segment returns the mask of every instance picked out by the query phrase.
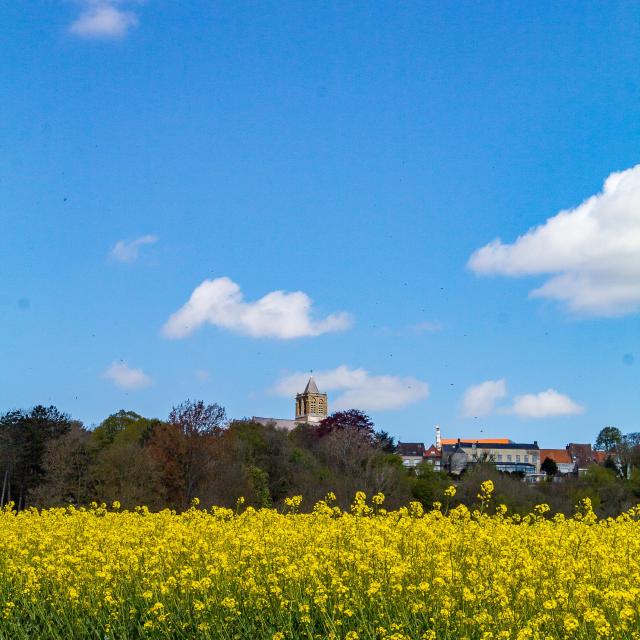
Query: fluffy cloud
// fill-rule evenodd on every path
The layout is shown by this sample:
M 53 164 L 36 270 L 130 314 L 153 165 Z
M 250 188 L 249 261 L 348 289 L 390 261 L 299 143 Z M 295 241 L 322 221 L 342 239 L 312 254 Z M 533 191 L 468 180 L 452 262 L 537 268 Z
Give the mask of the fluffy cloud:
M 106 370 L 103 374 L 103 377 L 111 381 L 117 386 L 121 388 L 130 390 L 143 388 L 152 384 L 152 379 L 140 368 L 130 368 L 125 362 L 113 362 Z
M 316 372 L 313 375 L 321 392 L 339 391 L 337 397 L 331 399 L 331 409 L 339 410 L 353 408 L 364 410 L 379 410 L 398 409 L 427 398 L 429 394 L 429 385 L 412 377 L 372 375 L 364 369 L 351 369 L 344 365 L 334 369 Z M 309 378 L 309 373 L 298 372 L 287 376 L 278 382 L 274 389 L 275 394 L 290 398 L 303 390 Z
M 556 416 L 562 416 L 580 414 L 584 412 L 584 408 L 565 395 L 559 393 L 553 389 L 549 389 L 535 394 L 528 394 L 517 396 L 514 400 L 512 407 L 502 411 L 506 413 L 511 413 L 526 418 L 542 418 Z
M 110 254 L 112 258 L 120 262 L 133 262 L 138 258 L 140 249 L 142 246 L 156 243 L 158 239 L 155 235 L 144 235 L 132 241 L 119 240 L 112 248 Z
M 504 378 L 497 380 L 489 380 L 474 386 L 469 387 L 465 392 L 462 403 L 462 412 L 465 417 L 478 417 L 488 415 L 494 411 L 495 406 L 498 401 L 506 397 L 507 393 L 506 382 Z
M 515 397 L 511 406 L 496 407 L 499 401 L 507 397 L 506 379 L 489 380 L 477 385 L 469 387 L 464 394 L 462 404 L 462 414 L 467 417 L 477 417 L 486 416 L 496 412 L 503 414 L 510 414 L 525 418 L 542 418 L 580 414 L 584 412 L 584 408 L 567 396 L 560 393 L 553 389 L 549 389 L 543 392 L 520 395 Z
M 531 229 L 510 245 L 497 239 L 473 253 L 469 261 L 470 268 L 478 274 L 489 275 L 496 274 L 517 277 L 532 275 L 545 275 L 549 277 L 544 284 L 530 293 L 532 297 L 551 299 L 565 304 L 570 310 L 578 313 L 605 316 L 621 315 L 640 311 L 640 164 L 628 170 L 612 174 L 606 179 L 602 192 L 589 198 L 574 209 L 560 211 L 540 226 Z
M 122 0 L 82 0 L 80 4 L 82 5 L 81 13 L 69 27 L 69 32 L 77 36 L 90 39 L 116 39 L 125 37 L 131 29 L 138 25 L 138 17 L 134 12 L 121 8 Z
M 183 338 L 191 334 L 204 324 L 209 324 L 253 337 L 265 337 L 285 340 L 306 336 L 317 336 L 324 333 L 347 329 L 351 324 L 351 317 L 345 313 L 334 313 L 320 320 L 312 320 L 312 300 L 303 292 L 288 293 L 281 291 L 273 291 L 254 302 L 244 302 L 240 286 L 225 276 L 211 280 L 206 280 L 195 289 L 187 303 L 170 316 L 163 328 L 164 336 L 176 339 Z

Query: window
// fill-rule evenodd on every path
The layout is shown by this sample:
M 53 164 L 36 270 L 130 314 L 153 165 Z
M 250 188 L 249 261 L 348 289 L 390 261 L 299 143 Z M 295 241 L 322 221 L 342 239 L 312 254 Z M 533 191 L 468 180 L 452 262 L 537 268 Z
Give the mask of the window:
M 520 455 L 516 455 L 516 462 L 521 462 L 521 457 Z
M 497 454 L 497 461 L 501 462 L 503 458 L 502 454 Z
M 507 461 L 511 462 L 512 460 L 512 456 L 511 454 L 507 454 Z

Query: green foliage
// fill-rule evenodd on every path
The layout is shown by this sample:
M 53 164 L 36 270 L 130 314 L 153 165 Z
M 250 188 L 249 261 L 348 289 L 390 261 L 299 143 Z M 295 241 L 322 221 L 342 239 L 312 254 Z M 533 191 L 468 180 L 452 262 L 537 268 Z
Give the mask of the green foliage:
M 611 451 L 616 448 L 616 446 L 620 444 L 623 438 L 622 433 L 618 428 L 610 426 L 605 426 L 600 432 L 597 437 L 595 444 L 595 450 Z
M 272 502 L 269 487 L 269 477 L 267 473 L 258 467 L 251 465 L 247 466 L 247 473 L 249 477 L 250 484 L 253 494 L 253 500 L 257 507 L 267 508 L 272 506 Z
M 66 433 L 70 430 L 72 422 L 70 417 L 53 406 L 47 407 L 38 404 L 29 411 L 15 410 L 0 416 L 0 480 L 1 484 L 0 505 L 13 501 L 21 508 L 29 503 L 29 495 L 42 481 L 45 474 L 44 459 L 48 444 Z
M 147 418 L 131 411 L 118 410 L 91 432 L 54 407 L 36 407 L 28 411 L 12 411 L 0 416 L 0 496 L 5 503 L 12 499 L 18 508 L 119 501 L 124 509 L 144 504 L 155 510 L 167 507 L 181 511 L 187 509 L 196 496 L 202 504 L 234 507 L 240 496 L 256 507 L 282 506 L 286 497 L 303 495 L 303 510 L 331 492 L 336 494 L 338 506 L 348 508 L 357 490 L 371 496 L 381 492 L 386 496 L 385 508 L 394 509 L 414 498 L 428 508 L 435 502 L 474 506 L 481 483 L 490 479 L 495 487 L 494 500 L 516 513 L 529 513 L 536 504 L 548 503 L 552 510 L 571 514 L 577 501 L 589 497 L 600 516 L 614 516 L 634 505 L 640 496 L 640 438 L 636 433 L 618 437 L 615 431 L 603 431 L 599 440 L 603 446 L 618 442 L 603 465 L 592 465 L 583 477 L 563 477 L 561 482 L 529 484 L 514 475 L 498 472 L 490 461 L 478 461 L 456 484 L 456 497 L 444 498 L 444 492 L 453 480 L 427 463 L 408 470 L 403 467 L 401 458 L 390 451 L 394 440 L 384 432 L 376 432 L 366 413 L 351 411 L 334 414 L 321 430 L 305 423 L 289 431 L 244 420 L 227 421 L 223 406 L 189 400 L 173 408 L 166 421 Z M 541 469 L 551 476 L 558 470 L 552 460 L 545 459 Z
M 602 487 L 614 485 L 616 481 L 616 472 L 609 467 L 593 464 L 587 470 L 583 477 L 584 481 L 589 485 L 593 487 Z
M 422 503 L 425 508 L 430 508 L 434 502 L 442 500 L 444 490 L 451 484 L 451 480 L 446 473 L 434 470 L 433 465 L 426 463 L 422 463 L 416 467 L 412 474 L 409 475 L 408 480 L 412 497 Z
M 396 449 L 396 444 L 395 440 L 387 431 L 382 430 L 375 433 L 376 444 L 378 448 L 387 453 L 394 453 Z
M 132 411 L 120 410 L 107 418 L 97 427 L 93 430 L 92 435 L 93 445 L 99 450 L 113 444 L 116 439 L 123 441 L 142 443 L 147 441 L 154 429 L 160 422 L 159 420 L 146 418 Z

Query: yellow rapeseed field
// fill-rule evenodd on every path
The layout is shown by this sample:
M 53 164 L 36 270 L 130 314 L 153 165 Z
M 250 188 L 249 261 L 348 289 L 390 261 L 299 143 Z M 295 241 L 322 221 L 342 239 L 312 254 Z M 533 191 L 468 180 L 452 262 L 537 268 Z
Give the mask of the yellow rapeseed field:
M 640 508 L 609 520 L 597 520 L 587 500 L 580 505 L 574 518 L 551 517 L 545 504 L 527 517 L 510 516 L 502 506 L 488 508 L 493 485 L 487 481 L 480 493 L 477 511 L 437 504 L 426 514 L 417 502 L 392 513 L 384 510 L 384 497 L 379 494 L 368 501 L 358 493 L 350 512 L 334 508 L 331 494 L 310 513 L 299 514 L 300 498 L 288 499 L 285 514 L 272 509 L 192 509 L 179 515 L 168 511 L 151 513 L 143 507 L 129 512 L 94 504 L 90 509 L 63 508 L 15 513 L 9 508 L 0 514 L 0 638 L 15 640 L 23 638 L 241 638 L 279 640 L 300 638 L 371 639 L 455 639 L 640 638 Z M 456 490 L 447 490 L 449 500 Z

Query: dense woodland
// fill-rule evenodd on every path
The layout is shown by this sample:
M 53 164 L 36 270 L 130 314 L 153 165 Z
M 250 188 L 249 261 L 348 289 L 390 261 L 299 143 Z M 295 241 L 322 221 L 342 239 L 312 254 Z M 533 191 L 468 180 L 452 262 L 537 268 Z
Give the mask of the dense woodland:
M 303 507 L 309 508 L 329 492 L 335 492 L 342 507 L 349 505 L 355 492 L 384 493 L 389 509 L 417 499 L 429 509 L 434 501 L 450 503 L 443 493 L 453 480 L 424 463 L 414 470 L 405 470 L 388 434 L 377 430 L 368 415 L 356 410 L 336 412 L 317 425 L 301 425 L 290 433 L 247 420 L 228 420 L 223 406 L 188 400 L 173 408 L 166 420 L 150 419 L 129 411 L 118 411 L 91 430 L 54 407 L 37 406 L 29 410 L 12 410 L 0 416 L 0 505 L 13 504 L 15 509 L 118 501 L 124 509 L 146 504 L 152 510 L 167 508 L 183 511 L 197 496 L 204 507 L 214 504 L 233 507 L 242 496 L 245 505 L 279 507 L 287 496 L 303 495 Z M 579 499 L 589 496 L 600 515 L 615 515 L 640 501 L 640 471 L 632 471 L 624 479 L 613 464 L 591 467 L 584 477 L 529 485 L 520 478 L 497 472 L 490 464 L 481 464 L 456 481 L 457 493 L 451 504 L 462 503 L 472 506 L 476 502 L 480 483 L 488 477 L 494 481 L 496 503 L 504 503 L 513 511 L 527 513 L 535 504 L 548 503 L 553 510 L 570 514 Z

